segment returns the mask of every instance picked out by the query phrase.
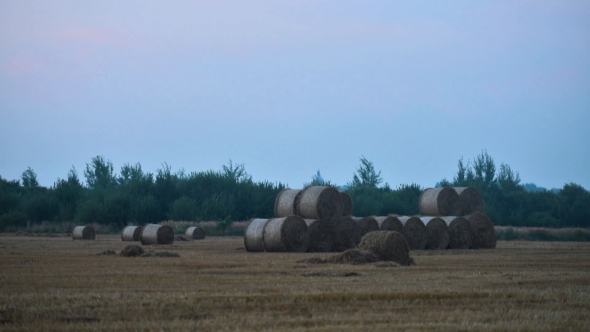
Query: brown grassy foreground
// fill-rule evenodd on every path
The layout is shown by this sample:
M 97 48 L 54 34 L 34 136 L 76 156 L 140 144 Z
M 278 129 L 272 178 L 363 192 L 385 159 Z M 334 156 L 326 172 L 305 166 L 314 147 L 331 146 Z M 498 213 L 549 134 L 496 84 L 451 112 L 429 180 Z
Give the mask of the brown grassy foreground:
M 125 245 L 118 236 L 97 235 L 97 241 L 73 241 L 69 238 L 22 237 L 0 236 L 0 330 L 138 330 L 284 330 L 303 329 L 339 331 L 348 330 L 509 331 L 523 330 L 538 331 L 590 331 L 590 243 L 499 241 L 496 250 L 412 251 L 417 266 L 401 267 L 380 263 L 357 266 L 333 264 L 301 264 L 296 261 L 311 257 L 327 257 L 331 254 L 246 253 L 243 247 L 243 239 L 236 237 L 218 237 L 192 242 L 175 242 L 173 246 L 144 247 L 149 250 L 178 252 L 181 258 L 96 256 L 107 249 L 121 251 Z

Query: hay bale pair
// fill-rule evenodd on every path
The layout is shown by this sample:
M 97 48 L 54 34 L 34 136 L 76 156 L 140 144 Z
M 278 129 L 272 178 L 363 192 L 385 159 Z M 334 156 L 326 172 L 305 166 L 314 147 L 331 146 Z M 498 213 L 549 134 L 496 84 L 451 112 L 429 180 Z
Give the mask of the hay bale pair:
M 308 219 L 322 220 L 330 222 L 342 214 L 343 207 L 342 194 L 336 189 L 331 187 L 321 186 L 311 186 L 302 190 L 290 189 L 283 189 L 277 196 L 274 209 L 275 217 L 279 218 L 293 215 L 297 215 L 303 218 Z
M 308 226 L 304 219 L 295 215 L 286 217 L 269 219 L 252 219 L 249 224 L 245 232 L 244 241 L 247 251 L 254 252 L 260 252 L 264 251 L 273 252 L 306 252 L 309 245 L 309 241 Z
M 75 240 L 95 240 L 96 236 L 96 232 L 92 226 L 76 226 L 73 231 L 72 234 L 72 239 Z

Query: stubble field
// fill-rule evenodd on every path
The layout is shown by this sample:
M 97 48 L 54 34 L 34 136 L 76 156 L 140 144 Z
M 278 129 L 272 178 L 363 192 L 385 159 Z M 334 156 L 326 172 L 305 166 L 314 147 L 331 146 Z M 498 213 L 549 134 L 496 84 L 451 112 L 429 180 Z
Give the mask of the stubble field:
M 16 237 L 0 235 L 0 331 L 23 330 L 132 330 L 136 331 L 167 330 L 287 330 L 342 331 L 346 330 L 385 331 L 590 331 L 590 243 L 499 241 L 495 250 L 412 251 L 417 266 L 399 267 L 385 264 L 347 265 L 305 264 L 297 261 L 312 257 L 327 257 L 331 254 L 251 253 L 245 252 L 242 237 L 216 237 L 194 242 L 177 242 L 173 245 L 144 247 L 153 251 L 172 251 L 180 254 L 181 258 L 97 256 L 105 250 L 119 251 L 127 245 L 117 236 L 98 236 L 97 241 L 73 241 L 69 238 Z

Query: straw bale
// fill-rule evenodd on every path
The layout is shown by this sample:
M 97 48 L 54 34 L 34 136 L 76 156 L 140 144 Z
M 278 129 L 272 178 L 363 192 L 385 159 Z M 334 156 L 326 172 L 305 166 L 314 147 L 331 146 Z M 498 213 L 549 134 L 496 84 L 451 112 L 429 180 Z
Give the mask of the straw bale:
M 468 221 L 473 235 L 473 239 L 472 248 L 476 249 L 483 248 L 496 248 L 497 239 L 493 224 L 491 220 L 485 215 L 482 213 L 476 212 L 466 217 Z
M 140 241 L 140 237 L 143 227 L 139 226 L 126 226 L 122 231 L 121 235 L 122 241 Z
M 380 260 L 387 261 L 393 261 L 401 265 L 408 266 L 413 264 L 413 260 L 411 259 L 409 254 L 410 248 L 408 243 L 402 234 L 392 231 L 376 231 L 367 234 L 362 238 L 358 249 L 365 251 L 369 251 L 380 257 Z
M 263 219 L 255 218 L 251 219 L 248 225 L 244 234 L 244 243 L 247 251 L 252 252 L 263 252 L 264 250 L 263 238 L 264 232 L 264 227 L 269 220 L 270 219 Z
M 467 249 L 472 247 L 473 235 L 469 223 L 466 218 L 455 216 L 443 216 L 442 219 L 447 223 L 450 237 L 448 248 L 453 249 Z
M 302 190 L 296 189 L 283 189 L 277 196 L 275 200 L 274 210 L 274 214 L 276 218 L 282 217 L 286 217 L 292 215 L 297 214 L 297 202 L 301 194 Z
M 166 245 L 173 244 L 175 237 L 173 229 L 167 225 L 149 224 L 144 226 L 140 238 L 142 245 L 152 245 L 156 244 L 161 245 Z
M 403 226 L 403 234 L 408 242 L 411 250 L 421 250 L 425 248 L 428 239 L 427 234 L 426 228 L 422 221 L 418 217 L 412 216 L 399 216 L 398 219 L 402 222 Z
M 421 214 L 428 216 L 440 216 L 459 215 L 461 212 L 461 204 L 458 193 L 452 188 L 448 187 L 442 188 L 429 188 L 424 190 L 421 194 L 419 200 L 419 209 Z
M 378 216 L 374 217 L 378 224 L 380 230 L 397 231 L 395 232 L 403 233 L 403 225 L 397 216 L 391 215 L 387 215 L 389 216 Z
M 337 189 L 325 186 L 311 186 L 304 189 L 299 197 L 297 204 L 297 215 L 307 219 L 317 219 L 326 221 L 330 223 L 337 217 L 341 216 L 343 204 L 342 197 Z
M 144 252 L 143 248 L 137 245 L 128 245 L 121 251 L 120 256 L 125 257 L 138 257 L 145 253 Z
M 360 229 L 356 222 L 349 216 L 344 216 L 337 219 L 332 223 L 333 241 L 333 245 L 332 250 L 337 252 L 341 252 L 349 249 L 356 248 L 361 240 Z
M 461 215 L 469 215 L 475 212 L 484 212 L 484 202 L 480 193 L 476 188 L 470 187 L 456 187 L 452 189 L 454 189 L 459 196 L 461 204 Z
M 366 234 L 370 232 L 377 231 L 380 229 L 377 221 L 374 217 L 370 216 L 368 217 L 352 217 L 359 226 L 361 237 L 361 238 Z
M 353 204 L 351 196 L 347 193 L 343 192 L 340 192 L 342 198 L 343 204 L 342 212 L 342 216 L 347 216 L 352 215 L 353 208 Z
M 307 224 L 305 222 L 301 217 L 294 215 L 286 217 L 270 219 L 264 227 L 263 234 L 263 243 L 265 251 L 274 252 L 306 252 L 309 245 L 309 237 Z
M 448 227 L 445 221 L 439 217 L 423 216 L 420 218 L 426 228 L 427 236 L 427 241 L 425 249 L 434 250 L 438 250 L 445 249 L 449 246 L 450 237 Z
M 332 232 L 330 224 L 320 220 L 304 219 L 308 227 L 309 241 L 308 252 L 330 252 L 332 249 L 333 241 Z
M 96 236 L 96 232 L 92 226 L 76 226 L 72 232 L 72 236 L 73 240 L 95 240 Z
M 328 258 L 327 257 L 326 263 L 347 264 L 357 265 L 372 263 L 376 262 L 380 260 L 379 256 L 374 253 L 370 251 L 363 251 L 356 249 L 350 249 L 341 253 Z
M 189 237 L 190 239 L 197 240 L 205 239 L 205 231 L 202 227 L 194 226 L 195 227 L 190 227 L 186 230 L 185 235 Z

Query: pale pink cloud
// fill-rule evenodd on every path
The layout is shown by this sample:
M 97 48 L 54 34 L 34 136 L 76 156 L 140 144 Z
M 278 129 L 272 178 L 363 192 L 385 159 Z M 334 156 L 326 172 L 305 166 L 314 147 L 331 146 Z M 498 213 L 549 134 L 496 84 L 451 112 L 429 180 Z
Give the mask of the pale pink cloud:
M 33 75 L 39 72 L 42 67 L 41 60 L 35 57 L 31 56 L 21 56 L 19 57 L 13 57 L 1 63 L 0 64 L 0 71 L 6 75 L 12 77 L 17 77 L 24 76 Z

